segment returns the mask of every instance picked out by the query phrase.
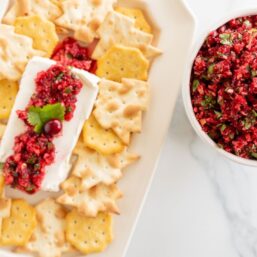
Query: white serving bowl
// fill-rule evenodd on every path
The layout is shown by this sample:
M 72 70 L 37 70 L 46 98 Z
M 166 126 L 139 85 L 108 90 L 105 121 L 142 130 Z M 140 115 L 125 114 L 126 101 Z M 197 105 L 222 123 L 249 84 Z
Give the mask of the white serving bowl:
M 183 100 L 186 112 L 191 124 L 198 135 L 202 140 L 210 146 L 215 149 L 221 154 L 231 160 L 244 165 L 257 167 L 257 160 L 251 160 L 242 158 L 228 152 L 218 147 L 216 143 L 202 130 L 201 126 L 197 120 L 193 111 L 192 102 L 191 104 L 190 83 L 191 71 L 193 66 L 194 60 L 204 41 L 208 34 L 212 31 L 223 25 L 231 19 L 249 15 L 257 15 L 257 8 L 253 8 L 249 9 L 237 10 L 224 17 L 222 19 L 211 26 L 208 27 L 201 37 L 197 38 L 192 48 L 191 54 L 189 58 L 186 66 L 184 75 L 182 83 L 182 90 Z

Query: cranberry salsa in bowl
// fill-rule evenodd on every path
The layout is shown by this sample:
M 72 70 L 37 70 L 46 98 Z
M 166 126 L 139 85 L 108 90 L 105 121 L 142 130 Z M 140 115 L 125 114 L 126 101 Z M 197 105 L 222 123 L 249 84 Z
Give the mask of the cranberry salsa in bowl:
M 191 65 L 187 68 L 183 90 L 183 96 L 186 109 L 189 118 L 193 126 L 200 137 L 213 146 L 224 155 L 231 159 L 243 164 L 250 165 L 257 165 L 257 10 L 256 15 L 248 12 L 233 16 L 225 22 L 221 23 L 205 37 L 195 49 L 193 56 Z

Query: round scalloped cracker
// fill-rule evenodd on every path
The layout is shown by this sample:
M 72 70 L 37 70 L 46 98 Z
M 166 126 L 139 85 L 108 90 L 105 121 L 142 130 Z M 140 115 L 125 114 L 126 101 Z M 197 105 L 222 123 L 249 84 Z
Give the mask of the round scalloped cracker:
M 54 22 L 61 14 L 62 16 L 62 12 L 61 8 L 50 0 L 16 0 L 11 2 L 13 3 L 3 19 L 3 23 L 9 24 L 13 24 L 15 20 L 17 17 L 34 15 L 38 15 L 46 19 Z
M 110 214 L 100 213 L 95 218 L 91 218 L 82 216 L 75 210 L 74 210 L 68 214 L 66 218 L 66 235 L 67 239 L 73 246 L 84 254 L 96 253 L 97 252 L 102 252 L 112 240 L 112 218 Z
M 147 60 L 139 49 L 131 47 L 126 47 L 118 45 L 113 45 L 98 61 L 98 67 L 96 73 L 97 76 L 108 79 L 114 81 L 120 82 L 124 78 L 131 78 L 141 80 L 147 80 L 148 76 L 149 61 Z
M 83 130 L 83 140 L 85 145 L 90 148 L 95 150 L 100 153 L 106 155 L 122 152 L 123 148 L 124 150 L 124 145 L 117 135 L 110 129 L 103 129 L 92 114 L 90 117 L 85 123 Z
M 10 217 L 3 219 L 1 240 L 0 244 L 4 246 L 23 246 L 27 243 L 31 236 L 37 224 L 36 219 L 36 213 L 35 209 L 31 206 L 24 200 L 20 199 L 15 199 L 17 200 L 12 200 L 11 213 Z
M 19 17 L 15 20 L 14 24 L 15 28 L 15 32 L 29 37 L 33 39 L 33 47 L 46 53 L 46 56 L 50 57 L 52 53 L 59 40 L 56 32 L 54 23 L 51 22 L 39 16 L 35 15 L 33 16 L 23 17 Z
M 118 7 L 115 8 L 115 12 L 116 11 L 135 20 L 135 27 L 138 29 L 147 33 L 152 33 L 152 29 L 150 25 L 148 23 L 142 11 L 143 10 L 132 8 L 127 8 L 118 6 Z
M 5 80 L 0 80 L 0 100 L 1 98 L 0 105 L 0 119 L 8 119 L 8 118 L 10 114 L 16 97 L 18 90 L 18 83 L 13 81 Z

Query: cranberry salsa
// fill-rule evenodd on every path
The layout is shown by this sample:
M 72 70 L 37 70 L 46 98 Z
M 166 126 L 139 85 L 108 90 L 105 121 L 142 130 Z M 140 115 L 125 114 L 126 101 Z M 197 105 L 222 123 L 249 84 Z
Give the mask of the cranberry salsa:
M 226 151 L 241 157 L 248 159 L 257 159 L 257 16 L 255 15 L 234 19 L 209 34 L 197 55 L 195 59 L 191 75 L 191 96 L 194 113 L 203 130 L 222 148 Z
M 13 151 L 13 155 L 9 156 L 3 166 L 3 171 L 5 178 L 5 183 L 13 187 L 28 193 L 34 193 L 39 190 L 46 171 L 45 170 L 46 166 L 53 164 L 55 157 L 55 147 L 53 143 L 53 138 L 61 136 L 62 130 L 62 121 L 71 121 L 76 107 L 77 97 L 83 85 L 81 81 L 72 74 L 69 68 L 57 63 L 45 71 L 40 72 L 35 79 L 36 88 L 25 110 L 17 110 L 18 118 L 22 120 L 26 125 L 26 130 L 23 134 L 16 136 Z

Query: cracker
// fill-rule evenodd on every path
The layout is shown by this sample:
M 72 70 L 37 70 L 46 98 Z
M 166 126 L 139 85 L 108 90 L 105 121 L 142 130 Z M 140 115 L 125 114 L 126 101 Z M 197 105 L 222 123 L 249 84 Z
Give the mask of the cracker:
M 2 24 L 0 24 L 0 76 L 12 81 L 18 81 L 21 77 L 27 63 L 33 56 L 38 55 L 40 56 L 44 54 L 40 51 L 34 50 L 32 46 L 32 39 L 28 37 L 18 34 L 14 32 L 14 27 Z
M 106 185 L 110 185 L 118 181 L 122 176 L 121 170 L 137 160 L 138 158 L 137 154 L 128 153 L 127 149 L 124 149 L 123 152 L 112 155 L 104 156 L 90 149 L 79 143 L 76 147 L 73 153 L 78 156 L 77 160 L 72 171 L 73 175 L 82 179 L 81 182 L 81 189 L 86 190 L 101 183 Z
M 13 81 L 5 80 L 0 80 L 0 100 L 1 98 L 0 105 L 0 119 L 8 119 L 9 116 L 15 100 L 18 90 L 18 83 Z
M 56 20 L 56 24 L 62 27 L 72 30 L 74 33 L 74 37 L 79 40 L 89 43 L 92 42 L 95 37 L 97 37 L 96 31 L 100 25 L 106 15 L 109 11 L 113 10 L 113 4 L 118 0 L 67 0 L 62 2 L 62 7 L 64 14 Z
M 95 150 L 100 153 L 105 155 L 112 154 L 120 152 L 124 149 L 124 145 L 123 144 L 117 135 L 110 129 L 103 129 L 92 114 L 90 117 L 85 123 L 83 130 L 83 140 L 85 145 L 90 148 Z
M 2 226 L 3 218 L 6 218 L 10 216 L 11 208 L 11 199 L 6 199 L 5 196 L 5 186 L 4 177 L 1 172 L 0 175 L 0 239 L 1 237 Z
M 106 52 L 110 48 L 114 45 L 118 44 L 130 47 L 135 47 L 141 50 L 143 54 L 144 54 L 146 58 L 152 58 L 157 56 L 161 54 L 160 50 L 151 45 L 153 40 L 153 35 L 148 33 L 143 32 L 135 28 L 135 21 L 132 19 L 117 12 L 113 11 L 108 14 L 99 28 L 97 32 L 100 38 L 100 40 L 97 45 L 92 55 L 93 59 L 99 60 Z
M 38 221 L 38 225 L 31 238 L 29 242 L 23 247 L 16 249 L 20 252 L 28 251 L 30 252 L 37 253 L 39 257 L 61 257 L 63 252 L 65 253 L 71 250 L 70 243 L 66 242 L 65 235 L 65 222 L 66 212 L 64 208 L 60 205 L 56 203 L 54 199 L 49 199 L 45 200 L 36 206 L 37 217 Z
M 46 19 L 54 22 L 62 13 L 62 11 L 60 7 L 59 7 L 51 1 L 49 0 L 15 0 L 11 6 L 9 10 L 3 19 L 3 23 L 5 23 L 11 25 L 14 23 L 16 18 L 22 16 L 38 15 Z
M 142 10 L 134 8 L 128 8 L 119 6 L 115 8 L 115 12 L 116 11 L 135 20 L 135 27 L 140 30 L 147 33 L 152 33 L 152 29 L 150 25 L 148 23 L 142 11 Z
M 148 75 L 149 61 L 147 60 L 139 49 L 130 47 L 126 47 L 118 45 L 113 45 L 98 61 L 96 75 L 100 77 L 119 82 L 124 78 L 132 78 L 142 80 L 147 80 Z
M 103 128 L 108 129 L 113 129 L 116 134 L 120 137 L 124 144 L 129 144 L 130 140 L 130 134 L 136 132 L 140 132 L 142 125 L 142 111 L 145 111 L 148 105 L 149 98 L 149 94 L 148 83 L 143 81 L 132 79 L 122 79 L 122 83 L 119 83 L 107 80 L 101 80 L 99 87 L 99 95 L 97 99 L 94 112 L 94 116 Z
M 55 30 L 55 25 L 51 22 L 37 15 L 32 15 L 34 16 L 23 17 L 19 17 L 15 20 L 14 24 L 16 33 L 24 35 L 29 37 L 33 39 L 33 47 L 38 50 L 45 52 L 47 57 L 51 56 L 52 53 L 59 40 L 57 34 Z
M 77 249 L 84 254 L 96 253 L 97 252 L 102 252 L 112 240 L 112 218 L 110 214 L 100 213 L 95 218 L 91 218 L 82 216 L 75 210 L 74 210 L 68 214 L 66 218 L 66 236 L 68 241 Z
M 116 200 L 123 196 L 115 184 L 108 186 L 103 184 L 99 184 L 87 190 L 82 190 L 82 179 L 72 176 L 62 184 L 62 188 L 66 194 L 61 195 L 56 201 L 60 203 L 72 207 L 76 207 L 79 212 L 83 215 L 90 217 L 95 217 L 100 212 L 109 212 L 118 214 L 119 210 L 117 205 Z
M 36 219 L 36 212 L 34 208 L 28 204 L 25 200 L 18 199 L 16 200 L 12 200 L 11 212 L 10 217 L 3 219 L 1 240 L 0 244 L 4 246 L 22 246 L 26 244 L 30 238 L 37 224 Z

